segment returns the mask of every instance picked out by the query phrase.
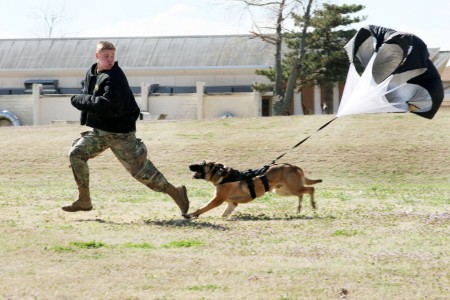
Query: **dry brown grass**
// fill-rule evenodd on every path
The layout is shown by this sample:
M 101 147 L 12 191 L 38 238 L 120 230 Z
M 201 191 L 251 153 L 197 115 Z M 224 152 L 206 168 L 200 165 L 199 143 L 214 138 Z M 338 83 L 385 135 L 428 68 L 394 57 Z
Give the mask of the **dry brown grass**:
M 220 218 L 222 207 L 189 222 L 178 217 L 178 208 L 164 195 L 152 192 L 133 180 L 109 151 L 91 161 L 91 184 L 95 208 L 92 212 L 71 214 L 62 212 L 59 207 L 74 200 L 75 186 L 68 164 L 67 152 L 71 142 L 84 128 L 73 125 L 40 127 L 0 128 L 0 279 L 0 298 L 9 299 L 336 299 L 342 297 L 353 299 L 445 299 L 449 296 L 450 192 L 449 140 L 450 110 L 441 110 L 431 122 L 410 114 L 370 115 L 340 118 L 298 148 L 291 151 L 281 160 L 302 166 L 309 178 L 322 178 L 324 182 L 315 186 L 319 211 L 314 215 L 307 200 L 302 214 L 295 214 L 296 199 L 269 195 L 237 208 L 232 218 L 225 220 Z M 192 180 L 187 164 L 205 159 L 217 160 L 239 169 L 259 167 L 271 161 L 332 118 L 332 116 L 306 116 L 192 121 L 160 121 L 139 123 L 138 134 L 147 144 L 152 160 L 174 184 L 187 184 L 193 210 L 209 200 L 214 188 L 205 182 Z

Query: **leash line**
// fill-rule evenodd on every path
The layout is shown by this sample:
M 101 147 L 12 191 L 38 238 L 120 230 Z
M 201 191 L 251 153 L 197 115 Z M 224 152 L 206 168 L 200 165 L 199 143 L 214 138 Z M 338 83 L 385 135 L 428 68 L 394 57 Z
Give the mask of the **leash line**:
M 271 164 L 275 164 L 275 162 L 286 155 L 286 154 L 299 146 L 307 140 L 314 134 L 320 131 L 326 127 L 335 120 L 338 118 L 336 117 L 334 118 L 323 125 L 315 132 L 309 136 L 305 138 L 299 142 L 290 149 L 281 155 L 279 156 L 274 160 L 273 160 Z

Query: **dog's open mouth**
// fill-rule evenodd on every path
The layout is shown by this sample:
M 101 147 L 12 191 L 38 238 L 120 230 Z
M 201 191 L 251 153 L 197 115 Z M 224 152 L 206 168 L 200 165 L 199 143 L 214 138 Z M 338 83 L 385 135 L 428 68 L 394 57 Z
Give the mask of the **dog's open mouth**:
M 193 173 L 192 177 L 195 179 L 201 179 L 203 178 L 203 174 L 200 172 L 197 172 Z
M 194 172 L 192 176 L 195 179 L 203 179 L 205 175 L 204 174 L 203 170 L 204 168 L 203 166 L 196 164 L 192 164 L 194 165 L 190 165 L 189 168 L 192 172 Z

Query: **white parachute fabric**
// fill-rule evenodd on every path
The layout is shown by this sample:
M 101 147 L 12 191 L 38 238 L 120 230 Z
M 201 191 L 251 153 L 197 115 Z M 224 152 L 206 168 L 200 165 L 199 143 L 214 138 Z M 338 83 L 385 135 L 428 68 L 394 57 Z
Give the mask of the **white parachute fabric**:
M 347 77 L 347 79 L 340 105 L 337 113 L 337 117 L 355 114 L 377 113 L 398 112 L 408 112 L 408 105 L 405 103 L 390 103 L 385 96 L 385 95 L 400 87 L 391 88 L 389 91 L 389 84 L 393 77 L 393 74 L 377 85 L 373 77 L 373 65 L 377 55 L 375 51 L 361 76 L 359 75 L 353 63 L 351 63 Z
M 432 119 L 439 108 L 444 98 L 443 85 L 439 73 L 430 59 L 426 44 L 419 38 L 413 34 L 396 31 L 391 29 L 373 25 L 368 25 L 359 30 L 344 48 L 348 54 L 350 66 L 344 91 L 338 111 L 337 117 L 346 115 L 370 113 L 386 113 L 411 112 L 425 118 Z M 355 64 L 362 67 L 362 73 L 357 72 Z

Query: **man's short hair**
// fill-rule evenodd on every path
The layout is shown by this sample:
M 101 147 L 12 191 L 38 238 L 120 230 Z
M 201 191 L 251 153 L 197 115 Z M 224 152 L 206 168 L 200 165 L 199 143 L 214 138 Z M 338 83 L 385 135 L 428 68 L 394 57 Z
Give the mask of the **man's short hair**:
M 106 41 L 100 41 L 97 46 L 97 53 L 99 53 L 104 50 L 116 50 L 115 46 L 110 42 Z

